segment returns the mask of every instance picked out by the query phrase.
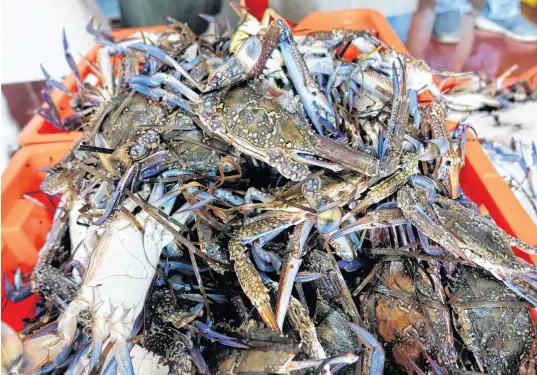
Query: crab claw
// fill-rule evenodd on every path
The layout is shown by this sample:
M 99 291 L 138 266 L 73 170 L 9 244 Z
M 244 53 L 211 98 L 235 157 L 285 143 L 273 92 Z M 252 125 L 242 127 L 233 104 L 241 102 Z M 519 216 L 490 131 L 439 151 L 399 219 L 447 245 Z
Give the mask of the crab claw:
M 400 210 L 396 208 L 397 209 L 382 209 L 371 212 L 357 220 L 351 224 L 335 232 L 329 237 L 329 241 L 335 240 L 346 235 L 359 231 L 364 230 L 378 228 L 384 228 L 407 223 L 408 221 Z
M 74 94 L 61 83 L 51 78 L 49 74 L 45 69 L 41 63 L 40 65 L 41 69 L 44 75 L 46 80 L 46 84 L 51 87 L 54 88 L 58 89 L 68 94 L 68 95 L 72 95 Z
M 403 214 L 418 230 L 450 252 L 454 255 L 460 257 L 469 263 L 470 265 L 475 266 L 474 262 L 470 260 L 457 243 L 454 237 L 439 224 L 429 216 L 426 210 L 417 199 L 415 190 L 408 186 L 404 186 L 397 192 L 397 205 L 401 210 Z
M 167 84 L 192 101 L 195 102 L 199 100 L 199 95 L 197 94 L 175 77 L 171 75 L 163 73 L 157 73 L 152 76 L 140 75 L 135 76 L 131 78 L 130 82 L 150 87 L 157 87 L 163 84 Z
M 105 210 L 104 215 L 99 219 L 92 224 L 96 225 L 100 225 L 104 224 L 111 214 L 113 210 L 121 201 L 124 194 L 125 189 L 131 185 L 135 177 L 136 173 L 136 169 L 133 164 L 127 171 L 124 175 L 119 182 L 117 187 Z
M 243 344 L 237 342 L 235 338 L 221 334 L 217 332 L 211 330 L 209 326 L 205 324 L 198 321 L 194 321 L 196 328 L 200 330 L 205 337 L 211 340 L 216 340 L 222 344 L 226 346 L 234 347 L 235 348 L 248 349 L 249 347 Z
M 276 317 L 271 307 L 269 294 L 258 272 L 250 260 L 244 254 L 247 250 L 246 246 L 236 239 L 232 239 L 228 245 L 230 257 L 233 261 L 236 274 L 240 284 L 243 290 L 257 310 L 262 319 L 269 328 L 277 332 L 280 332 Z
M 21 285 L 18 287 L 13 288 L 6 273 L 4 276 L 4 289 L 6 293 L 7 298 L 12 302 L 19 302 L 29 297 L 32 293 L 32 288 L 31 283 Z
M 281 331 L 283 326 L 296 276 L 302 261 L 303 249 L 308 236 L 314 224 L 314 220 L 308 220 L 295 227 L 288 244 L 288 248 L 289 252 L 285 259 L 284 263 L 281 270 L 281 274 L 278 289 L 276 308 L 275 312 L 278 325 Z
M 48 108 L 40 108 L 35 112 L 46 120 L 50 122 L 56 127 L 61 130 L 64 130 L 64 126 L 54 102 L 52 100 L 49 93 L 51 86 L 45 85 L 41 91 L 41 96 L 44 101 L 48 106 Z
M 158 87 L 148 87 L 144 85 L 136 83 L 130 82 L 129 86 L 137 91 L 142 94 L 154 99 L 162 99 L 163 102 L 171 104 L 181 108 L 190 113 L 194 113 L 191 107 L 191 104 L 180 97 L 170 92 Z
M 23 354 L 16 373 L 21 374 L 28 374 L 32 373 L 54 358 L 58 356 L 66 346 L 62 337 L 54 333 L 30 338 L 22 342 L 23 350 Z M 2 323 L 2 348 L 5 344 L 4 337 L 4 323 Z M 18 347 L 18 344 L 14 343 L 14 338 L 5 341 L 12 345 Z M 2 349 L 2 361 L 4 361 L 4 349 Z M 2 363 L 2 367 L 4 367 L 4 363 Z
M 81 88 L 83 85 L 83 81 L 81 77 L 80 73 L 72 56 L 69 50 L 69 46 L 66 35 L 65 29 L 63 29 L 63 35 L 62 33 L 63 42 L 64 54 L 67 62 L 70 68 L 73 72 L 76 78 L 77 82 L 77 83 Z
M 366 364 L 364 367 L 364 373 L 371 375 L 382 375 L 384 370 L 385 356 L 384 350 L 382 344 L 377 341 L 373 335 L 363 328 L 356 324 L 351 322 L 345 323 L 352 328 L 357 334 L 368 348 L 373 350 L 373 352 L 368 360 L 366 360 Z M 370 370 L 366 371 L 367 367 Z
M 315 81 L 308 69 L 306 64 L 301 55 L 288 25 L 284 20 L 279 19 L 272 22 L 281 29 L 281 36 L 280 45 L 285 63 L 288 69 L 295 88 L 300 98 L 306 112 L 319 134 L 323 135 L 322 127 L 319 117 L 323 117 L 327 119 L 333 119 L 335 114 L 332 106 Z
M 86 27 L 86 31 L 90 34 L 95 36 L 98 43 L 102 39 L 103 39 L 108 41 L 114 43 L 115 41 L 114 37 L 110 34 L 104 31 L 98 29 L 94 27 L 95 20 L 93 16 L 88 23 Z
M 210 91 L 234 84 L 258 73 L 262 70 L 275 47 L 276 44 L 269 46 L 265 44 L 256 36 L 252 36 L 245 40 L 236 53 L 231 58 L 211 73 L 208 79 L 205 91 Z
M 134 43 L 129 46 L 129 48 L 139 51 L 144 52 L 148 56 L 156 59 L 169 66 L 173 68 L 193 84 L 198 90 L 203 91 L 203 89 L 200 85 L 180 64 L 158 47 L 142 43 Z

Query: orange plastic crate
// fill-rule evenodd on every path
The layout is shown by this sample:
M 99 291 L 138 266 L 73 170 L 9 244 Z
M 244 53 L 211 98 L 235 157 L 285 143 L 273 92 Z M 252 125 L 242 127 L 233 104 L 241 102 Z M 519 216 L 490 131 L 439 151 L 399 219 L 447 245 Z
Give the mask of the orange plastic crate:
M 74 131 L 68 132 L 60 130 L 40 116 L 34 115 L 22 130 L 18 137 L 18 141 L 21 146 L 33 144 L 58 142 L 73 141 L 82 137 L 82 131 Z M 70 107 L 70 98 L 67 94 L 56 89 L 51 90 L 51 98 L 59 110 L 60 118 L 65 118 L 73 113 Z M 96 44 L 88 53 L 77 65 L 79 71 L 83 80 L 93 71 L 90 63 L 96 63 L 97 57 L 97 51 L 102 47 Z M 154 26 L 154 27 L 122 29 L 111 33 L 116 39 L 127 37 L 139 31 L 163 31 L 167 26 Z M 70 72 L 62 82 L 66 88 L 73 92 L 77 91 L 76 86 L 76 82 L 74 74 Z
M 37 254 L 44 242 L 52 221 L 53 213 L 24 198 L 23 194 L 40 190 L 40 184 L 45 176 L 46 172 L 38 172 L 39 169 L 53 165 L 62 159 L 71 147 L 72 141 L 50 144 L 33 145 L 22 148 L 14 155 L 7 168 L 2 175 L 1 193 L 2 201 L 1 217 L 2 221 L 1 233 L 2 251 L 1 257 L 2 285 L 2 320 L 11 325 L 14 329 L 19 330 L 23 328 L 22 318 L 34 316 L 35 305 L 38 300 L 37 295 L 18 303 L 9 302 L 5 296 L 3 285 L 3 278 L 6 272 L 12 283 L 13 279 L 13 272 L 20 266 L 23 273 L 29 273 L 37 261 Z M 46 202 L 43 195 L 31 195 L 40 201 Z

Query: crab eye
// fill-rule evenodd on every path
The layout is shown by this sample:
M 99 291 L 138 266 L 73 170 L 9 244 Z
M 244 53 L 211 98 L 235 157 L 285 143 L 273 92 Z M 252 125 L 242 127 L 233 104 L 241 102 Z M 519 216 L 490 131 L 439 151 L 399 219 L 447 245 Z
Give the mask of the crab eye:
M 336 229 L 341 223 L 341 218 L 342 218 L 340 209 L 338 207 L 322 212 L 317 215 L 316 226 L 320 233 L 327 233 L 331 232 Z

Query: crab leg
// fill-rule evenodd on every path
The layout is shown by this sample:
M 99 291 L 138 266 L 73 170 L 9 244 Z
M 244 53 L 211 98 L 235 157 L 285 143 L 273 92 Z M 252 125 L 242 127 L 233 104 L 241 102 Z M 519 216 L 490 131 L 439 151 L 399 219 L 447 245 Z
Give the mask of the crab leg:
M 405 217 L 400 209 L 397 208 L 393 209 L 382 209 L 371 212 L 347 226 L 337 231 L 331 235 L 330 239 L 333 240 L 349 234 L 355 232 L 368 229 L 383 228 L 388 228 L 397 225 L 407 224 L 408 220 Z
M 41 63 L 40 65 L 41 69 L 45 77 L 46 82 L 47 86 L 58 89 L 59 90 L 71 96 L 74 94 L 61 83 L 53 79 L 52 79 L 48 72 L 45 69 Z
M 454 255 L 460 257 L 465 260 L 471 265 L 475 266 L 475 264 L 462 250 L 453 236 L 431 218 L 424 207 L 418 202 L 415 192 L 410 186 L 404 186 L 397 192 L 397 205 L 401 210 L 404 216 L 421 232 L 434 241 L 442 245 L 443 247 Z
M 283 213 L 278 215 L 271 215 L 261 220 L 255 221 L 241 228 L 235 233 L 235 237 L 229 243 L 230 258 L 234 263 L 235 272 L 245 293 L 256 307 L 265 323 L 272 329 L 279 332 L 280 330 L 277 320 L 270 305 L 270 300 L 268 292 L 250 259 L 245 256 L 247 249 L 245 245 L 274 232 L 303 222 L 307 219 L 303 213 Z
M 348 217 L 352 216 L 364 211 L 372 205 L 385 199 L 397 192 L 397 190 L 407 182 L 410 176 L 418 172 L 418 159 L 416 154 L 406 154 L 401 159 L 400 166 L 400 170 L 396 172 L 386 179 L 370 188 L 366 196 L 359 202 L 357 206 L 345 215 L 341 221 L 346 221 Z
M 393 96 L 391 116 L 388 121 L 388 125 L 382 150 L 380 154 L 381 160 L 379 167 L 379 175 L 384 176 L 393 174 L 398 167 L 401 155 L 403 151 L 403 142 L 409 115 L 410 107 L 409 96 L 406 89 L 405 72 L 403 63 L 397 57 L 392 68 L 392 75 L 394 92 Z
M 75 76 L 79 89 L 83 87 L 83 81 L 81 77 L 80 73 L 72 56 L 69 50 L 69 46 L 66 35 L 65 29 L 64 29 L 62 34 L 63 42 L 64 54 L 67 62 L 70 68 L 73 72 Z
M 458 197 L 459 178 L 463 163 L 463 160 L 461 156 L 455 149 L 453 144 L 450 144 L 446 155 L 441 157 L 440 163 L 435 170 L 434 176 L 440 183 L 443 190 L 453 199 Z M 427 111 L 431 128 L 432 137 L 444 139 L 449 141 L 451 137 L 446 125 L 446 116 L 447 110 L 444 102 L 440 100 L 434 100 L 430 105 Z M 447 171 L 447 176 L 443 177 L 440 175 L 444 170 Z
M 384 371 L 385 355 L 384 350 L 382 344 L 377 341 L 373 336 L 373 335 L 363 328 L 356 324 L 351 322 L 346 323 L 355 331 L 362 341 L 368 348 L 373 350 L 373 352 L 369 358 L 366 361 L 363 371 L 369 375 L 382 375 Z
M 286 22 L 281 19 L 277 19 L 271 24 L 271 28 L 276 27 L 280 29 L 281 36 L 280 39 L 280 46 L 285 63 L 288 69 L 295 88 L 300 98 L 305 110 L 319 134 L 323 135 L 322 127 L 319 120 L 319 116 L 326 118 L 334 118 L 334 111 L 328 100 L 322 92 L 309 71 L 303 58 L 299 51 L 290 29 Z
M 308 220 L 296 226 L 291 236 L 287 245 L 288 251 L 281 270 L 280 280 L 278 290 L 276 308 L 276 316 L 278 325 L 281 331 L 291 297 L 291 294 L 296 276 L 302 262 L 302 256 L 305 243 L 309 234 L 315 223 L 313 220 Z

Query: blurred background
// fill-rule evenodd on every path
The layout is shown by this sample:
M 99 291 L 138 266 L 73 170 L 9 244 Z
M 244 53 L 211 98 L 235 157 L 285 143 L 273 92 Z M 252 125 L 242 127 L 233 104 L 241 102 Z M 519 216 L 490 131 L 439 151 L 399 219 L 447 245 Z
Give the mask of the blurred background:
M 2 171 L 11 153 L 17 149 L 16 135 L 33 115 L 34 110 L 41 105 L 40 91 L 44 84 L 40 63 L 55 77 L 65 76 L 69 72 L 63 54 L 61 34 L 64 27 L 72 50 L 77 58 L 87 52 L 95 41 L 84 29 L 92 16 L 101 27 L 113 29 L 167 24 L 166 16 L 170 16 L 186 23 L 197 33 L 201 33 L 209 27 L 206 21 L 196 15 L 200 13 L 227 17 L 232 26 L 238 19 L 226 0 L 26 0 L 22 1 L 2 0 L 2 131 L 3 153 L 0 165 Z M 477 71 L 495 77 L 517 63 L 514 75 L 526 71 L 537 63 L 537 0 L 436 0 L 270 0 L 267 4 L 292 22 L 297 22 L 310 12 L 354 8 L 374 8 L 384 14 L 412 55 L 427 60 L 436 70 Z

